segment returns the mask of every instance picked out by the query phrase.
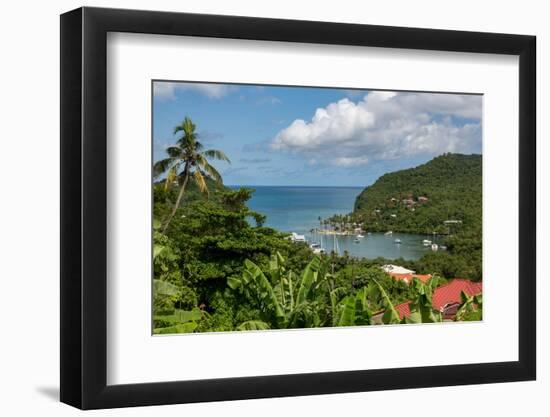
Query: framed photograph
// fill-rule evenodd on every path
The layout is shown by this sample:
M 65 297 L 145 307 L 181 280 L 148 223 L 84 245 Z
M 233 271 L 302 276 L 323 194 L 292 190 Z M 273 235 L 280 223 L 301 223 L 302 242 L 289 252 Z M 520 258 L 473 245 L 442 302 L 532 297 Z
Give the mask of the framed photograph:
M 81 8 L 61 15 L 61 402 L 86 409 L 534 380 L 536 376 L 536 254 L 535 37 L 531 36 L 242 17 L 92 8 Z

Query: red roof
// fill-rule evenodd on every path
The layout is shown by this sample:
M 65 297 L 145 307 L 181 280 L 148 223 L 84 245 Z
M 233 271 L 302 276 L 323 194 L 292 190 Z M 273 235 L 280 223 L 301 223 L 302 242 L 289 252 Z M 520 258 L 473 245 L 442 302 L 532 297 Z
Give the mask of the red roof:
M 389 275 L 393 277 L 394 279 L 399 280 L 404 280 L 408 283 L 412 282 L 413 278 L 415 277 L 425 283 L 431 278 L 431 274 L 427 274 L 423 275 L 410 273 L 397 273 L 389 272 Z
M 433 309 L 441 311 L 448 305 L 457 304 L 461 302 L 461 292 L 464 291 L 467 295 L 471 296 L 479 294 L 482 292 L 482 282 L 473 282 L 467 279 L 455 278 L 450 282 L 435 289 L 432 298 Z M 400 319 L 410 316 L 410 301 L 395 306 L 395 308 L 399 314 Z
M 417 274 L 413 276 L 417 278 L 424 283 L 426 283 L 432 276 L 431 274 L 427 274 L 419 275 L 421 274 Z
M 461 292 L 464 291 L 469 296 L 480 294 L 482 291 L 482 282 L 475 282 L 465 279 L 455 278 L 449 283 L 437 288 L 434 291 L 432 300 L 433 308 L 441 311 L 442 308 L 449 304 L 460 303 L 461 301 Z
M 410 316 L 410 309 L 409 304 L 410 306 L 410 301 L 408 301 L 406 302 L 395 306 L 396 311 L 400 314 L 399 315 L 400 320 L 402 320 L 405 315 L 407 317 Z

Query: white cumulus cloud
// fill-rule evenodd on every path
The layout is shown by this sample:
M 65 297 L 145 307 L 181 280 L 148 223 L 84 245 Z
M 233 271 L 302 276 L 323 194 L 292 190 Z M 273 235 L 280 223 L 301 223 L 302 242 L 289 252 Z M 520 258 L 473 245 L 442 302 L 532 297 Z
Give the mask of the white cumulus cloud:
M 317 160 L 322 160 L 331 165 L 350 167 L 365 165 L 374 160 L 384 160 L 417 155 L 436 155 L 446 152 L 459 152 L 464 153 L 479 152 L 481 145 L 481 129 L 482 97 L 477 95 L 438 94 L 432 93 L 401 93 L 381 91 L 372 91 L 356 102 L 346 98 L 317 109 L 309 121 L 297 119 L 276 134 L 269 146 L 274 150 L 301 153 Z

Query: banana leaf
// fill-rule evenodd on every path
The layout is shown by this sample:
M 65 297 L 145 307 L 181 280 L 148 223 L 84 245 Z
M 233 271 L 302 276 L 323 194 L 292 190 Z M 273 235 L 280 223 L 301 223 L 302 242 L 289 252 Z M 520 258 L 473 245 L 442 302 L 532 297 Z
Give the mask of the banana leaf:
M 300 282 L 300 287 L 296 299 L 296 304 L 299 305 L 306 301 L 313 285 L 317 281 L 319 270 L 321 265 L 320 258 L 316 256 L 309 263 L 304 270 L 302 274 Z
M 248 259 L 245 262 L 245 270 L 243 271 L 242 278 L 245 283 L 254 282 L 257 292 L 257 294 L 267 310 L 271 310 L 275 315 L 277 321 L 285 321 L 285 314 L 283 309 L 278 300 L 268 279 L 257 265 Z
M 153 291 L 155 296 L 177 296 L 180 291 L 179 287 L 168 282 L 156 279 L 153 279 Z
M 377 280 L 373 280 L 377 286 L 383 301 L 386 309 L 382 317 L 382 322 L 385 324 L 396 324 L 400 323 L 400 318 L 399 314 L 396 310 L 391 300 L 382 286 L 379 284 Z
M 270 329 L 270 328 L 269 324 L 259 320 L 251 320 L 241 323 L 237 328 L 237 330 L 241 331 L 250 330 L 266 330 Z
M 155 321 L 160 321 L 173 324 L 181 324 L 193 321 L 198 321 L 202 318 L 202 314 L 200 310 L 196 309 L 190 311 L 182 310 L 175 310 L 173 314 L 167 315 L 156 315 L 153 317 Z
M 194 322 L 189 322 L 187 323 L 179 324 L 172 326 L 167 327 L 155 328 L 153 331 L 154 334 L 163 334 L 186 333 L 191 333 L 197 328 L 198 324 Z

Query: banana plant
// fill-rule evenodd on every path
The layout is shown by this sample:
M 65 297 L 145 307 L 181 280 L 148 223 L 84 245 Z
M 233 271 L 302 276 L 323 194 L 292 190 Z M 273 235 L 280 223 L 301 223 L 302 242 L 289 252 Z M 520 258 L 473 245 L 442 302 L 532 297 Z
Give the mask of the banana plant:
M 333 326 L 340 326 L 371 325 L 372 313 L 369 307 L 368 298 L 367 299 L 368 291 L 367 287 L 363 287 L 354 295 L 350 295 L 345 297 L 341 300 L 335 313 L 333 313 Z
M 242 323 L 238 326 L 237 325 L 237 329 L 238 331 L 249 330 L 266 330 L 270 329 L 270 325 L 260 320 L 250 320 Z
M 190 311 L 180 310 L 173 310 L 172 314 L 156 315 L 153 317 L 155 325 L 153 332 L 155 334 L 189 333 L 191 333 L 197 328 L 200 321 L 205 313 L 197 308 Z
M 310 327 L 317 327 L 322 324 L 320 311 L 323 307 L 316 297 L 320 290 L 328 289 L 327 281 L 331 275 L 321 272 L 321 261 L 319 257 L 314 257 L 302 272 L 299 278 L 291 270 L 287 270 L 285 266 L 285 258 L 279 252 L 271 256 L 267 273 L 263 272 L 260 267 L 250 260 L 245 260 L 243 274 L 239 277 L 229 277 L 227 284 L 233 290 L 238 291 L 242 294 L 259 302 L 261 310 L 271 323 L 255 321 L 248 324 L 242 323 L 239 328 L 244 329 L 255 328 L 259 326 L 281 328 Z
M 474 296 L 470 296 L 463 291 L 461 293 L 461 304 L 458 309 L 455 317 L 455 321 L 478 321 L 482 320 L 482 314 L 483 306 L 482 295 L 480 294 Z
M 182 333 L 191 333 L 198 327 L 199 322 L 208 314 L 195 307 L 192 311 L 174 309 L 174 302 L 181 296 L 181 289 L 177 286 L 163 280 L 153 279 L 153 321 L 154 325 L 153 334 Z
M 180 288 L 168 282 L 162 280 L 154 279 L 153 282 L 153 314 L 159 314 L 160 312 L 173 311 L 175 302 L 181 294 Z
M 384 289 L 377 280 L 373 280 L 375 284 L 374 289 L 378 291 L 382 300 L 384 307 L 385 305 L 385 310 L 382 317 L 382 324 L 396 324 L 400 323 L 400 316 L 393 304 L 390 298 Z
M 425 283 L 416 278 L 414 278 L 411 284 L 412 288 L 415 290 L 416 298 L 409 304 L 410 314 L 409 316 L 403 318 L 402 322 L 407 324 L 416 323 L 435 323 L 443 321 L 442 313 L 433 309 L 433 303 L 432 299 L 433 291 L 432 279 Z

